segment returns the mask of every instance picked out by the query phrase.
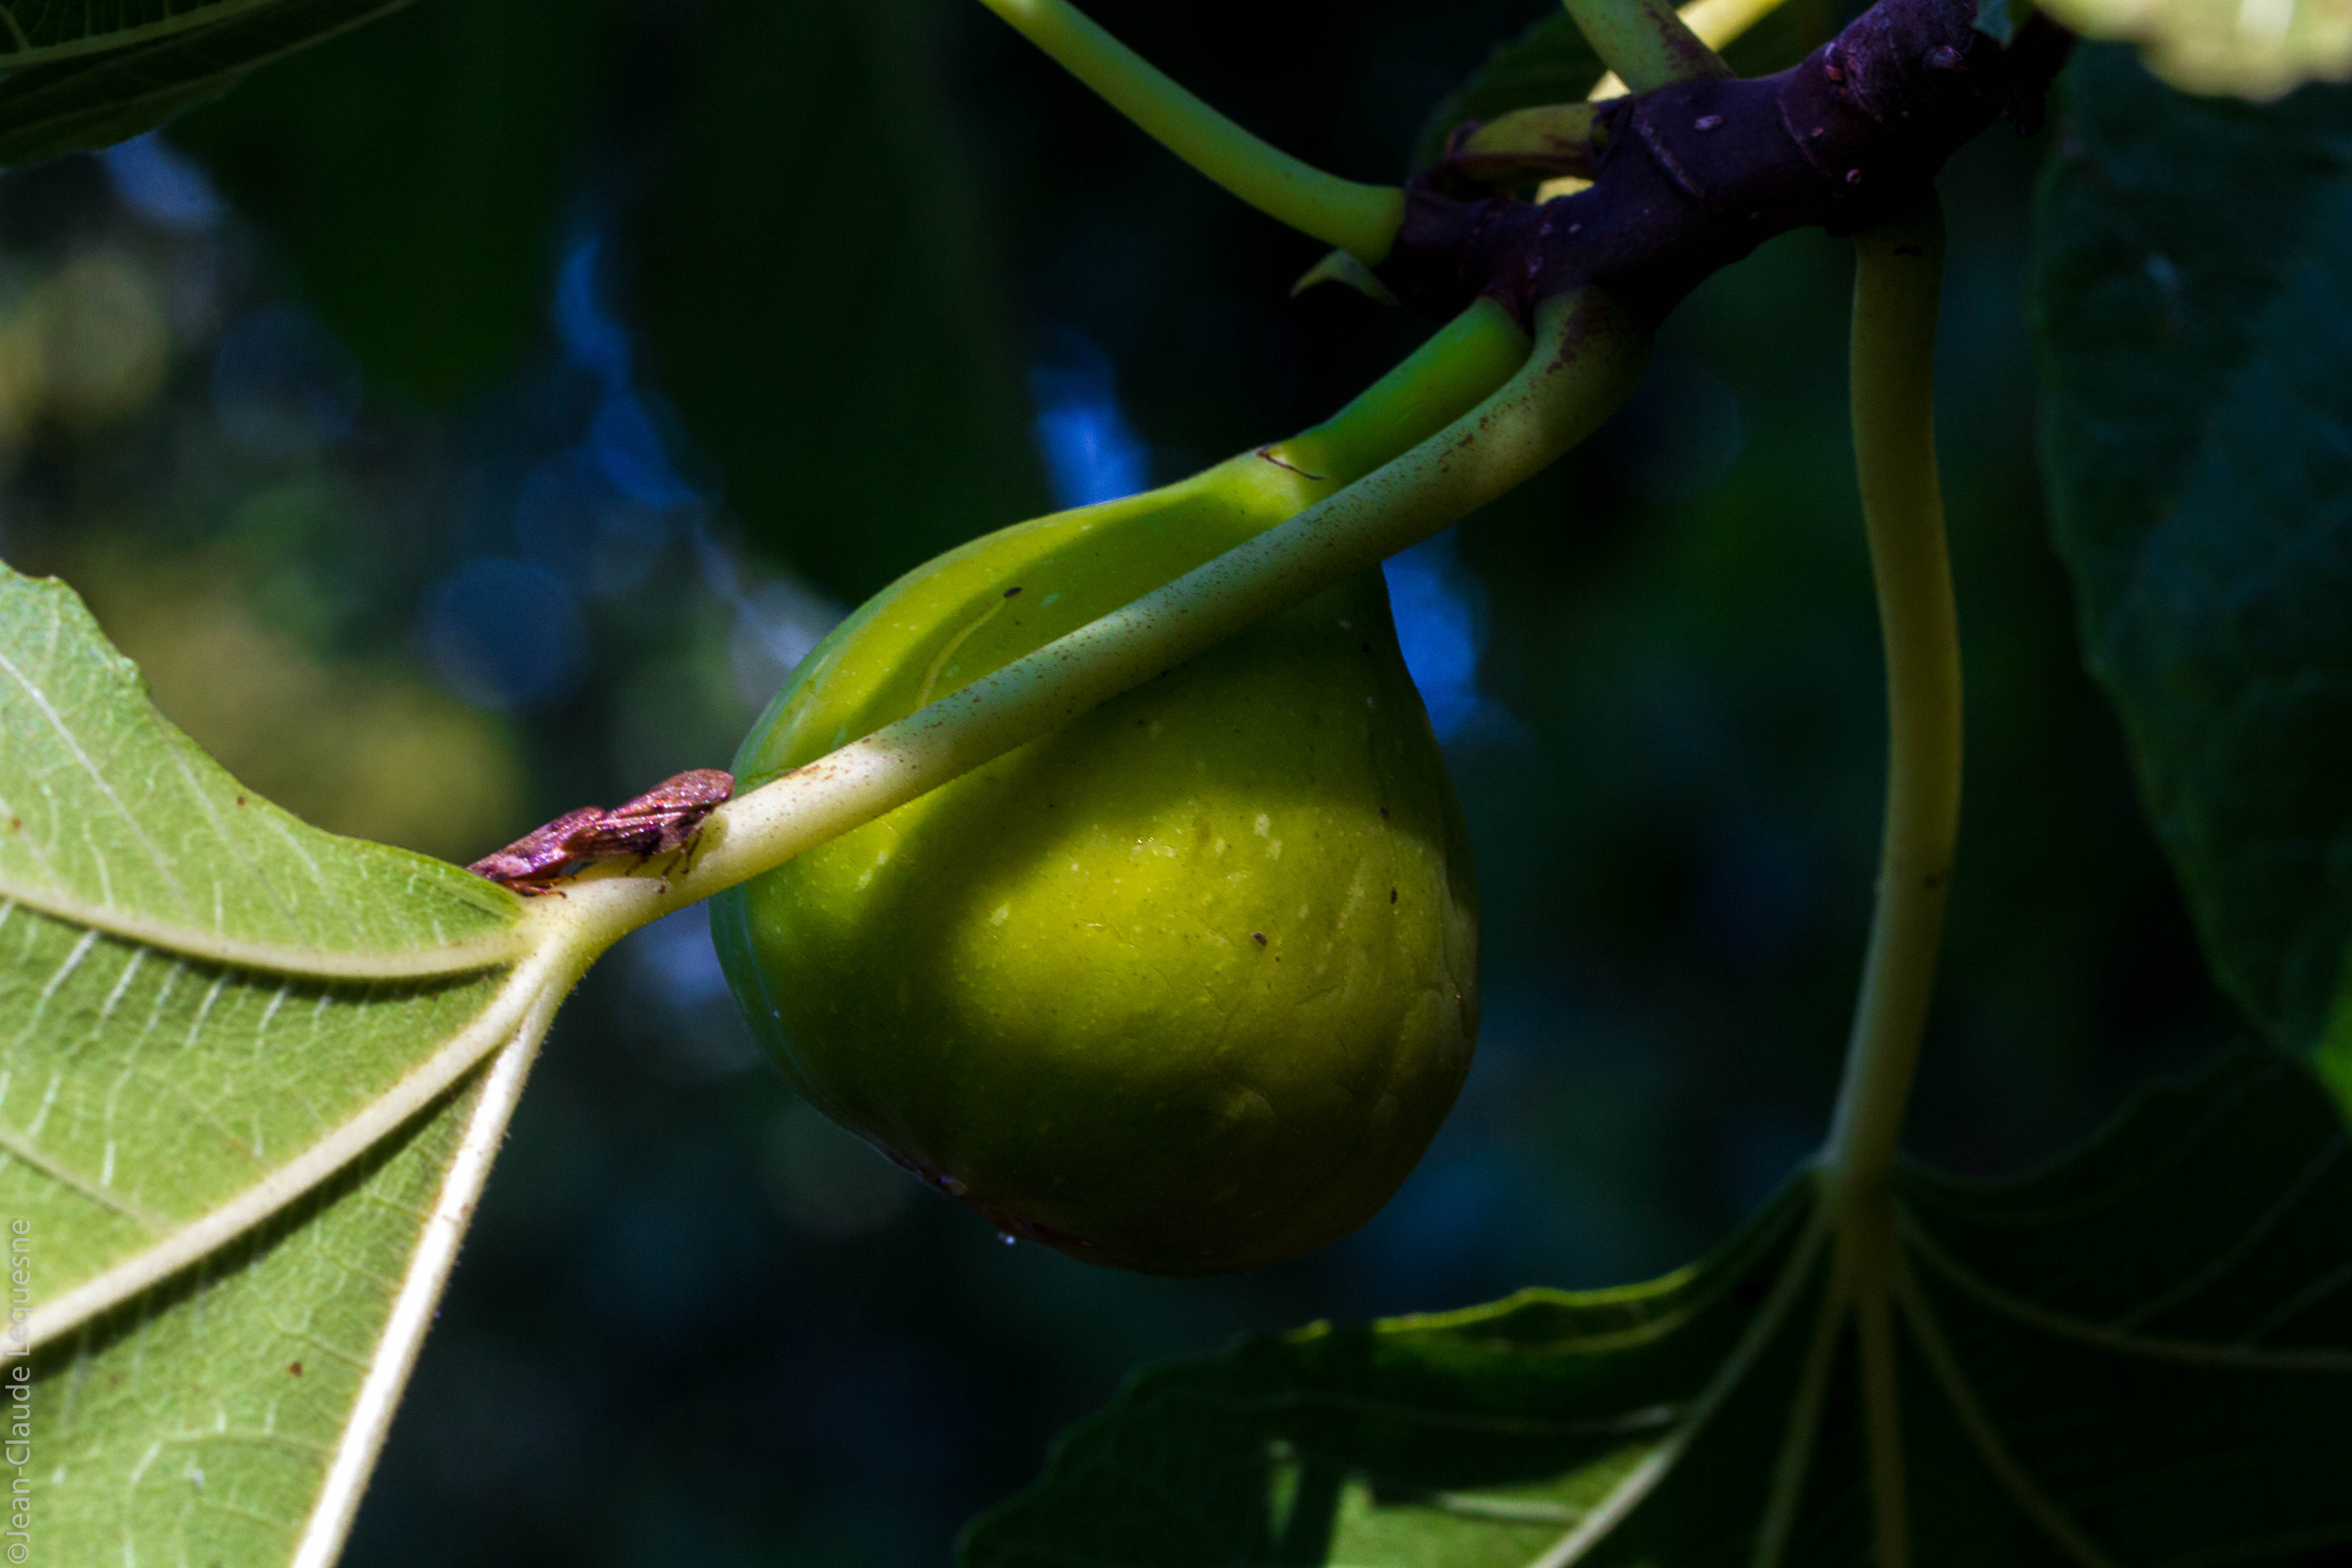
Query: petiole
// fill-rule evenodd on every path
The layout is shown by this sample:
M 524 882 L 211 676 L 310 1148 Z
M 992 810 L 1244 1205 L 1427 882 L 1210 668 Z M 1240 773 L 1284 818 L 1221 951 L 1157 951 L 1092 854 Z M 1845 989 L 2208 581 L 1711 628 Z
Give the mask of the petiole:
M 1362 184 L 1331 175 L 1275 148 L 1205 103 L 1111 36 L 1065 0 L 982 0 L 988 6 L 1144 131 L 1208 178 L 1276 220 L 1376 266 L 1387 257 L 1405 215 L 1404 195 L 1399 187 Z
M 659 887 L 614 868 L 593 867 L 566 885 L 567 900 L 539 900 L 527 918 L 556 929 L 564 946 L 591 956 L 635 927 L 751 877 L 868 821 L 1157 676 L 1242 629 L 1375 565 L 1513 489 L 1583 439 L 1628 396 L 1648 356 L 1648 333 L 1611 296 L 1589 288 L 1545 302 L 1531 351 L 1500 307 L 1483 302 L 1440 336 L 1475 363 L 1521 362 L 1496 391 L 1388 461 L 1378 448 L 1425 418 L 1428 391 L 1410 372 L 1392 375 L 1351 405 L 1350 416 L 1276 447 L 1287 468 L 1363 474 L 1281 522 L 1165 585 L 902 719 L 735 799 L 714 813 L 691 889 Z
M 1732 74 L 1728 67 L 1685 23 L 1668 0 L 1564 0 L 1569 14 L 1604 63 L 1635 92 L 1645 92 L 1677 82 L 1709 77 L 1727 78 Z
M 1933 367 L 1944 237 L 1939 210 L 1859 235 L 1852 348 L 1852 401 L 1857 469 L 1883 629 L 1889 722 L 1889 771 L 1877 900 L 1843 1084 L 1822 1165 L 1843 1277 L 1849 1280 L 1858 1346 L 1876 1563 L 1904 1568 L 1912 1560 L 1893 1295 L 1900 1269 L 1892 1178 L 1899 1131 L 1914 1080 L 1933 986 L 1958 823 L 1962 747 L 1961 673 L 1957 623 L 1934 445 Z

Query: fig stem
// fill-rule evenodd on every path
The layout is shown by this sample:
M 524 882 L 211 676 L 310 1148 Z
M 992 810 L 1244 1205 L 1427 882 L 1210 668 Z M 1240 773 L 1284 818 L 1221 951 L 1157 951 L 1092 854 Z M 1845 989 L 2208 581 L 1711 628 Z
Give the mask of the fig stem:
M 1628 396 L 1647 358 L 1648 335 L 1612 297 L 1591 288 L 1549 300 L 1539 312 L 1534 351 L 1502 386 L 1399 456 L 1313 505 L 1165 585 L 897 721 L 738 797 L 708 818 L 700 855 L 690 872 L 663 883 L 616 866 L 593 868 L 563 885 L 563 897 L 536 899 L 523 917 L 572 948 L 592 952 L 665 913 L 736 884 L 880 816 L 1154 678 L 1245 627 L 1316 595 L 1430 535 L 1517 486 L 1582 440 Z
M 1568 14 L 1606 66 L 1635 92 L 1645 92 L 1678 82 L 1708 77 L 1729 78 L 1731 69 L 1696 34 L 1668 0 L 1564 0 Z
M 1940 212 L 1859 236 L 1852 357 L 1852 398 L 1858 473 L 1883 628 L 1889 716 L 1889 776 L 1874 919 L 1830 1147 L 1830 1162 L 1847 1185 L 1882 1188 L 1890 1176 L 1931 995 L 1959 814 L 1962 738 L 1961 676 L 1957 621 L 1934 447 L 1932 375 L 1943 240 Z
M 1882 623 L 1889 714 L 1889 775 L 1875 910 L 1846 1063 L 1822 1168 L 1848 1304 L 1854 1314 L 1873 1501 L 1875 1561 L 1900 1568 L 1910 1560 L 1893 1301 L 1901 1265 L 1892 1175 L 1930 1004 L 1961 805 L 1962 680 L 1955 606 L 1934 445 L 1932 377 L 1944 239 L 1940 209 L 1859 235 L 1852 344 L 1852 403 L 1858 477 Z
M 1374 266 L 1386 258 L 1405 216 L 1405 198 L 1401 187 L 1352 182 L 1315 168 L 1256 137 L 1178 84 L 1064 0 L 982 0 L 985 5 L 1138 126 L 1202 174 L 1265 215 Z
M 1493 299 L 1482 299 L 1441 327 L 1416 352 L 1360 394 L 1334 416 L 1292 437 L 1261 449 L 1261 454 L 1293 468 L 1335 479 L 1333 490 L 1361 478 L 1414 447 L 1500 389 L 1527 363 L 1532 348 L 1528 335 L 1507 310 Z
M 1780 7 L 1787 0 L 1693 0 L 1678 8 L 1676 16 L 1701 44 L 1711 50 L 1720 50 Z M 1599 80 L 1588 95 L 1588 100 L 1597 102 L 1626 95 L 1630 90 L 1623 77 L 1612 70 Z

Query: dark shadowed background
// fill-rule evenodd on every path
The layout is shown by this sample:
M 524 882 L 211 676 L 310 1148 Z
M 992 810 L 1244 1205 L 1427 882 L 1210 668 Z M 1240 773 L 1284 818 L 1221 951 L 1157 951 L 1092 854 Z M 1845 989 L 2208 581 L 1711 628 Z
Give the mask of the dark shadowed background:
M 841 611 L 937 550 L 1029 514 L 1165 480 L 1326 416 L 1427 330 L 1340 288 L 1288 295 L 1319 252 L 1192 176 L 970 0 L 428 0 L 268 72 L 157 137 L 0 177 L 0 556 L 73 581 L 175 718 L 252 785 L 323 825 L 468 860 L 572 805 L 614 802 L 684 766 L 721 765 L 772 689 Z M 1180 1283 L 1111 1274 L 998 1237 L 794 1100 L 737 1021 L 694 911 L 631 938 L 560 1016 L 360 1521 L 352 1564 L 939 1564 L 962 1520 L 1033 1476 L 1055 1429 L 1102 1402 L 1135 1362 L 1211 1350 L 1244 1330 L 1462 1305 L 1529 1284 L 1597 1287 L 1679 1267 L 1765 1199 L 1823 1131 L 1870 900 L 1884 738 L 1876 643 L 1843 417 L 1849 247 L 1811 234 L 1780 240 L 1702 289 L 1667 326 L 1643 388 L 1594 443 L 1541 480 L 1390 567 L 1401 630 L 1472 821 L 1483 888 L 1486 1026 L 1454 1120 L 1390 1209 L 1340 1245 L 1260 1275 Z M 1997 127 L 1952 165 L 1941 427 L 1971 695 L 1969 795 L 1944 977 L 1910 1148 L 1962 1172 L 2017 1172 L 2090 1130 L 2136 1085 L 2234 1037 L 2143 821 L 2111 715 L 2086 679 L 2037 491 L 2023 279 L 2028 205 L 2043 143 Z M 1433 106 L 1546 0 L 1093 0 L 1091 12 L 1192 87 L 1292 152 L 1360 179 L 1400 176 Z

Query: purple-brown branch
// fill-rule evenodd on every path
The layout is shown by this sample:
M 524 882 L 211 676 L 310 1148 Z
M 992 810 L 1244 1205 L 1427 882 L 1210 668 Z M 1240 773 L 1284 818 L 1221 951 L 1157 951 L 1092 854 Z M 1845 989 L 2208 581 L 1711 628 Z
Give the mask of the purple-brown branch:
M 1399 300 L 1420 313 L 1448 318 L 1482 295 L 1496 298 L 1526 321 L 1538 302 L 1588 284 L 1602 287 L 1646 319 L 1659 320 L 1698 282 L 1775 235 L 1807 226 L 1849 234 L 1921 210 L 1948 157 L 2005 110 L 2029 127 L 2072 39 L 2046 22 L 2029 25 L 2007 48 L 1974 26 L 1975 0 L 1882 0 L 1801 63 L 1769 78 L 1692 80 L 1601 105 L 1594 122 L 1595 174 L 1591 188 L 1540 205 L 1498 196 L 1472 198 L 1463 168 L 1443 162 L 1408 184 L 1408 216 L 1391 255 L 1375 270 Z

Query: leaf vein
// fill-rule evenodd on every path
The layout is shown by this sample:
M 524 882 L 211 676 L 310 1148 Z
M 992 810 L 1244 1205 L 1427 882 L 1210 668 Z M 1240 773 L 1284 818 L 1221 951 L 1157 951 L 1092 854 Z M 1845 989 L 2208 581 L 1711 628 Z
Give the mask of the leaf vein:
M 2244 1342 L 2226 1346 L 2119 1331 L 2113 1327 L 2064 1314 L 2000 1289 L 1944 1251 L 1906 1213 L 1902 1222 L 1906 1247 L 1982 1304 L 2007 1316 L 2067 1338 L 2124 1354 L 2187 1364 L 2289 1373 L 2352 1373 L 2352 1352 L 2262 1350 Z

